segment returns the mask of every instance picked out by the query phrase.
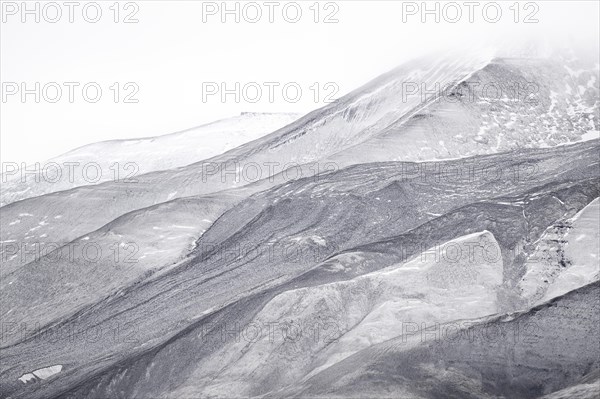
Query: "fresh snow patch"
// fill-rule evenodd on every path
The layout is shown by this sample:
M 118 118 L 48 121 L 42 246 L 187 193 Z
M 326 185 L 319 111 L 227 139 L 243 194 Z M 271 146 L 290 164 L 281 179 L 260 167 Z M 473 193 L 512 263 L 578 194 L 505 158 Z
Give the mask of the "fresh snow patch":
M 63 365 L 55 365 L 53 366 L 47 367 L 36 370 L 31 373 L 26 373 L 18 379 L 25 383 L 31 380 L 35 380 L 36 377 L 43 380 L 48 378 L 62 371 Z
M 28 373 L 26 374 L 25 374 L 18 379 L 22 381 L 22 382 L 26 384 L 28 381 L 33 380 L 35 381 L 35 377 L 33 374 L 29 373 Z
M 326 246 L 326 240 L 321 237 L 317 235 L 310 235 L 312 236 L 298 237 L 294 237 L 289 240 L 302 244 L 312 243 L 311 242 L 320 246 Z
M 591 130 L 581 136 L 581 140 L 584 141 L 588 141 L 600 138 L 600 131 L 595 130 Z

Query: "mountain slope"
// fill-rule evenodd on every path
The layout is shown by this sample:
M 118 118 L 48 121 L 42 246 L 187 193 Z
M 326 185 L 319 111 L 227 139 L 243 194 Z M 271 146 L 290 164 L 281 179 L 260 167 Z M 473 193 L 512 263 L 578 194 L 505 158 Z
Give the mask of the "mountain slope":
M 49 160 L 40 165 L 40 169 L 48 168 L 37 176 L 25 175 L 19 170 L 3 176 L 2 193 L 0 197 L 0 206 L 28 198 L 81 186 L 100 183 L 111 180 L 134 180 L 140 175 L 154 171 L 172 169 L 207 159 L 272 132 L 296 120 L 301 115 L 288 113 L 243 113 L 242 115 L 218 121 L 179 132 L 160 136 L 136 139 L 116 140 L 105 141 L 86 145 Z M 59 164 L 61 173 L 57 178 L 54 164 Z M 35 170 L 34 166 L 28 166 L 27 170 Z M 69 164 L 74 165 L 71 170 Z
M 415 172 L 415 164 L 405 163 L 371 164 L 352 167 L 314 179 L 307 178 L 285 184 L 243 200 L 246 196 L 234 190 L 228 193 L 184 200 L 176 200 L 126 215 L 94 232 L 79 237 L 57 250 L 61 255 L 50 253 L 40 259 L 23 264 L 19 255 L 14 253 L 12 263 L 4 262 L 0 294 L 4 304 L 2 315 L 10 311 L 24 319 L 31 318 L 43 324 L 60 314 L 66 315 L 95 298 L 110 294 L 119 287 L 91 282 L 81 285 L 75 283 L 79 278 L 70 279 L 72 284 L 65 286 L 61 283 L 70 270 L 84 270 L 102 281 L 122 281 L 123 287 L 133 274 L 138 277 L 150 270 L 163 268 L 188 255 L 185 251 L 193 239 L 203 238 L 195 247 L 205 249 L 218 246 L 255 218 L 271 220 L 268 210 L 278 210 L 279 214 L 297 214 L 301 208 L 312 214 L 317 209 L 324 209 L 310 218 L 299 219 L 296 225 L 298 237 L 284 241 L 293 248 L 318 247 L 319 239 L 307 239 L 314 235 L 325 240 L 327 250 L 362 247 L 366 242 L 388 239 L 460 207 L 495 196 L 524 195 L 534 182 L 537 186 L 572 180 L 577 181 L 598 177 L 599 164 L 595 161 L 599 143 L 590 142 L 557 150 L 525 151 L 519 154 L 505 154 L 447 162 L 447 169 L 466 171 L 456 176 L 447 176 L 431 166 Z M 531 196 L 503 200 L 507 223 L 517 226 L 523 218 L 521 206 L 531 206 L 536 210 L 545 205 L 551 222 L 572 211 L 557 199 L 550 199 L 547 204 Z M 112 261 L 116 243 L 136 244 L 135 264 Z M 491 227 L 482 227 L 492 231 L 507 250 L 515 250 L 521 226 L 508 235 Z M 254 239 L 231 250 L 238 255 L 257 247 L 266 250 L 285 251 L 284 246 L 270 248 L 262 239 Z M 90 263 L 82 254 L 87 242 L 99 247 L 104 255 L 104 260 Z M 43 272 L 56 268 L 56 276 L 47 281 L 48 288 L 35 291 Z M 162 240 L 181 234 L 180 224 L 185 225 L 184 233 L 195 233 L 190 237 L 171 244 Z M 378 257 L 372 260 L 364 256 L 362 269 L 374 264 L 382 267 L 387 261 Z M 309 220 L 329 232 L 302 233 L 301 227 L 312 229 Z M 505 174 L 502 178 L 491 177 L 485 172 L 492 165 Z M 543 232 L 549 222 L 543 219 L 527 223 L 540 226 Z M 532 164 L 538 170 L 534 175 L 514 173 L 520 170 L 529 170 Z M 414 251 L 422 242 L 398 248 L 407 251 Z M 77 251 L 73 261 L 57 263 L 56 258 L 71 259 L 74 247 Z M 93 297 L 67 295 L 77 292 L 94 292 Z M 346 231 L 340 231 L 335 218 L 342 218 Z M 272 235 L 266 227 L 262 227 L 260 236 L 268 237 Z M 556 156 L 569 157 L 570 161 L 566 167 Z M 106 274 L 105 269 L 119 271 L 116 275 Z M 53 307 L 54 299 L 63 303 L 61 307 Z M 291 219 L 283 217 L 282 224 L 288 225 Z M 148 258 L 140 258 L 147 252 L 153 254 Z M 219 219 L 224 212 L 228 222 Z M 321 215 L 328 215 L 322 221 L 317 218 Z M 573 183 L 564 183 L 564 187 L 574 186 Z M 484 203 L 477 212 L 485 211 Z M 123 250 L 122 257 L 132 252 Z M 155 253 L 157 248 L 167 252 Z
M 486 63 L 487 59 L 479 57 L 465 57 L 458 59 L 419 59 L 402 66 L 376 79 L 335 102 L 315 111 L 264 137 L 241 146 L 216 157 L 183 167 L 145 174 L 137 177 L 136 182 L 107 182 L 93 186 L 85 186 L 32 198 L 2 207 L 0 241 L 24 243 L 35 241 L 46 242 L 45 237 L 52 237 L 53 242 L 65 244 L 80 236 L 97 229 L 125 213 L 182 197 L 211 193 L 256 182 L 263 184 L 250 189 L 250 193 L 300 177 L 318 175 L 329 168 L 338 169 L 334 163 L 307 165 L 300 169 L 295 166 L 305 162 L 317 162 L 323 157 L 367 139 L 395 121 L 422 107 L 420 96 L 404 101 L 402 96 L 403 82 L 410 80 L 423 81 L 430 85 L 441 82 L 445 85 L 461 80 Z M 76 215 L 70 210 L 77 204 Z M 289 168 L 293 169 L 292 173 L 282 173 Z M 12 261 L 7 259 L 8 268 Z
M 443 339 L 431 338 L 416 348 L 405 351 L 402 339 L 395 339 L 357 354 L 307 381 L 299 387 L 276 394 L 288 397 L 346 397 L 350 395 L 369 397 L 428 398 L 533 398 L 577 384 L 588 375 L 597 375 L 600 367 L 600 359 L 597 346 L 600 339 L 600 283 L 596 282 L 523 313 L 494 318 L 464 330 L 450 333 Z
M 186 386 L 185 380 L 203 359 L 226 345 L 233 337 L 216 333 L 212 342 L 199 339 L 208 330 L 251 320 L 269 300 L 279 293 L 304 286 L 320 285 L 329 281 L 341 281 L 398 263 L 429 248 L 465 235 L 486 230 L 494 235 L 502 254 L 502 285 L 497 303 L 507 309 L 511 302 L 501 292 L 511 288 L 520 276 L 522 246 L 537 239 L 549 225 L 564 217 L 571 217 L 598 196 L 597 141 L 554 149 L 530 150 L 447 162 L 457 167 L 473 166 L 476 170 L 492 161 L 505 171 L 528 162 L 539 164 L 539 173 L 530 180 L 489 180 L 481 173 L 457 181 L 435 180 L 436 173 L 406 177 L 407 163 L 396 163 L 359 165 L 323 176 L 318 182 L 308 177 L 251 196 L 223 214 L 199 239 L 189 258 L 156 278 L 150 278 L 83 309 L 32 335 L 9 334 L 2 349 L 1 389 L 14 397 L 50 397 L 70 391 L 77 397 L 111 396 L 119 392 L 128 397 L 144 397 Z M 103 335 L 96 341 L 80 333 L 69 339 L 69 352 L 64 352 L 64 342 L 50 339 L 52 331 L 113 331 L 118 327 L 127 330 L 129 339 L 114 339 Z M 24 384 L 18 380 L 22 375 L 46 366 L 58 364 L 64 367 L 59 374 L 38 384 Z M 35 309 L 21 307 L 14 315 L 26 320 L 36 319 Z M 344 255 L 348 260 L 342 269 L 335 265 Z M 165 370 L 178 374 L 164 379 Z
M 97 229 L 125 213 L 177 198 L 205 194 L 247 185 L 249 194 L 302 177 L 314 176 L 349 165 L 366 162 L 431 158 L 451 158 L 525 147 L 542 147 L 579 140 L 593 128 L 597 129 L 598 83 L 589 77 L 596 72 L 585 70 L 576 74 L 580 79 L 564 87 L 559 82 L 569 70 L 561 62 L 542 60 L 491 61 L 485 57 L 466 57 L 462 59 L 419 59 L 391 71 L 335 102 L 303 117 L 276 132 L 205 161 L 175 169 L 140 175 L 136 183 L 108 182 L 92 188 L 83 187 L 4 206 L 0 221 L 3 226 L 0 241 L 25 243 L 34 240 L 44 242 L 44 236 L 53 237 L 54 242 L 65 244 L 80 236 Z M 485 101 L 475 93 L 456 103 L 439 98 L 440 92 L 429 93 L 425 100 L 419 95 L 406 96 L 407 82 L 422 85 L 430 90 L 434 87 L 452 87 L 466 79 L 510 87 L 517 83 L 534 83 L 539 90 L 536 107 L 526 106 L 521 102 Z M 535 134 L 519 134 L 556 118 L 568 118 L 567 129 L 555 133 L 545 127 Z M 511 125 L 483 120 L 485 115 L 508 116 L 515 112 L 521 117 Z M 499 145 L 482 139 L 492 134 L 505 137 Z M 573 91 L 585 82 L 583 93 Z M 72 204 L 77 204 L 78 214 L 71 213 Z M 542 73 L 533 73 L 541 67 Z M 33 214 L 27 218 L 19 215 Z
M 578 64 L 573 65 L 561 60 L 513 58 L 507 59 L 495 59 L 450 90 L 441 91 L 437 100 L 407 121 L 389 126 L 372 139 L 334 156 L 332 160 L 341 165 L 353 164 L 366 156 L 370 161 L 405 160 L 417 161 L 463 157 L 473 155 L 499 152 L 526 147 L 547 147 L 599 137 L 600 124 L 598 114 L 600 109 L 598 73 L 598 66 L 573 72 L 572 68 L 583 67 Z M 409 96 L 418 97 L 433 87 L 419 87 L 418 92 Z
M 388 73 L 343 98 L 271 134 L 203 162 L 141 175 L 137 183 L 109 182 L 49 194 L 5 205 L 0 216 L 2 248 L 0 315 L 9 328 L 3 331 L 0 370 L 0 397 L 136 397 L 216 394 L 237 388 L 249 395 L 315 392 L 348 395 L 331 381 L 355 359 L 369 365 L 383 338 L 398 339 L 397 324 L 381 322 L 393 313 L 405 318 L 412 303 L 438 323 L 530 308 L 519 284 L 530 268 L 533 254 L 550 229 L 594 207 L 599 194 L 599 140 L 567 145 L 588 138 L 589 129 L 597 128 L 597 81 L 590 80 L 590 68 L 572 74 L 561 60 L 464 58 L 417 60 Z M 448 386 L 460 398 L 471 390 L 482 395 L 525 396 L 527 391 L 539 395 L 585 383 L 581 369 L 598 352 L 590 349 L 573 368 L 576 375 L 566 375 L 553 363 L 532 372 L 525 363 L 523 374 L 542 381 L 541 388 L 507 381 L 506 388 L 488 387 L 497 371 L 504 382 L 507 362 L 497 365 L 485 359 L 481 378 L 471 375 L 472 362 L 449 350 L 440 354 L 464 363 L 463 370 L 406 370 L 407 376 L 434 382 L 430 390 L 384 379 L 382 387 L 397 395 L 435 397 Z M 313 309 L 322 309 L 341 328 L 331 342 L 252 345 L 242 328 L 258 321 L 315 321 Z M 438 268 L 445 263 L 414 265 L 433 248 L 474 236 L 501 256 L 493 262 L 478 258 L 481 274 L 492 278 L 482 290 L 467 269 Z M 136 243 L 141 261 L 125 267 L 109 254 L 96 263 L 79 260 L 68 263 L 52 263 L 51 254 L 23 263 L 33 244 L 55 244 L 63 255 L 73 243 L 81 246 L 91 241 L 103 248 Z M 475 91 L 472 97 L 460 93 L 460 81 L 490 83 L 539 82 L 537 106 L 501 99 L 498 103 Z M 451 88 L 455 102 L 446 101 L 435 94 L 404 97 L 410 81 Z M 464 306 L 473 312 L 462 316 L 458 304 L 462 280 L 469 281 Z M 572 290 L 598 277 L 586 272 L 585 277 L 558 286 Z M 356 392 L 380 394 L 367 380 Z M 402 162 L 409 159 L 458 158 L 441 162 Z M 269 358 L 269 366 L 259 367 L 248 359 Z M 564 87 L 564 72 L 581 80 Z M 247 173 L 254 164 L 262 173 L 251 179 Z M 581 228 L 592 238 L 595 230 L 587 225 Z M 394 297 L 407 301 L 394 308 Z M 387 271 L 402 278 L 387 280 Z M 406 348 L 390 351 L 401 357 Z M 418 356 L 428 350 L 415 345 Z M 377 330 L 379 338 L 373 338 L 370 328 Z M 296 366 L 287 371 L 292 356 Z

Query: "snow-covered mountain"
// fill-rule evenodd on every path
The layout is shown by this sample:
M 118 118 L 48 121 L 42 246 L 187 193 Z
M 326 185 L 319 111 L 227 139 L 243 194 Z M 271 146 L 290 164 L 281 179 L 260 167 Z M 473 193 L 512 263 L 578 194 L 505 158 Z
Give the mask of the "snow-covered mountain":
M 190 397 L 281 397 L 532 398 L 574 391 L 591 392 L 600 375 L 598 305 L 598 205 L 600 174 L 598 127 L 598 65 L 570 58 L 500 58 L 489 55 L 418 59 L 389 72 L 344 97 L 262 137 L 198 162 L 139 175 L 136 183 L 110 182 L 73 188 L 11 203 L 0 208 L 2 251 L 0 310 L 1 320 L 26 329 L 5 329 L 0 347 L 0 398 Z M 78 251 L 90 244 L 102 250 L 102 257 L 92 262 Z M 31 256 L 34 244 L 55 247 L 39 256 Z M 261 171 L 258 178 L 249 178 L 249 169 Z
M 21 237 L 54 237 L 55 242 L 66 243 L 103 225 L 128 212 L 183 197 L 205 194 L 248 185 L 247 195 L 303 176 L 310 176 L 359 163 L 398 160 L 449 159 L 529 147 L 547 147 L 594 138 L 598 129 L 598 80 L 594 79 L 599 65 L 568 60 L 528 59 L 506 60 L 479 55 L 473 57 L 427 58 L 414 60 L 376 79 L 335 102 L 315 111 L 272 133 L 211 158 L 182 167 L 137 176 L 135 183 L 107 181 L 93 189 L 82 187 L 32 199 L 22 205 L 5 207 L 0 219 L 5 227 L 0 240 L 17 240 Z M 407 89 L 415 85 L 429 92 L 407 95 Z M 499 87 L 503 90 L 493 98 L 485 87 Z M 68 211 L 70 204 L 77 204 L 77 214 Z M 435 87 L 447 89 L 430 92 Z M 29 212 L 35 216 L 21 217 Z M 81 221 L 80 214 L 89 215 Z

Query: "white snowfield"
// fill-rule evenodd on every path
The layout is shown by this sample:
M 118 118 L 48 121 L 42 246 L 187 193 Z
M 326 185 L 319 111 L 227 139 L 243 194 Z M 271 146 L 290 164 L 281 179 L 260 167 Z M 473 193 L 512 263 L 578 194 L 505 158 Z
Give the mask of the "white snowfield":
M 141 174 L 180 167 L 204 160 L 261 137 L 289 124 L 298 118 L 300 114 L 286 113 L 242 113 L 241 115 L 178 132 L 160 136 L 134 139 L 102 141 L 83 146 L 39 164 L 39 176 L 19 171 L 11 171 L 2 176 L 3 189 L 0 198 L 0 206 L 23 199 L 92 184 L 113 180 L 134 179 Z M 36 170 L 36 164 L 27 166 L 26 170 Z M 62 173 L 59 179 L 57 170 Z

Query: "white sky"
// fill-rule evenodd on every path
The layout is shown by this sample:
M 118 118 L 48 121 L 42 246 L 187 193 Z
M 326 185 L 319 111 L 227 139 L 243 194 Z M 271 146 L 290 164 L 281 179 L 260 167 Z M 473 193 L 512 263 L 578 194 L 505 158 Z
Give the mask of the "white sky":
M 203 1 L 146 1 L 135 1 L 139 9 L 135 16 L 140 21 L 134 24 L 114 23 L 110 7 L 115 1 L 100 2 L 103 14 L 98 24 L 87 23 L 80 13 L 85 0 L 74 10 L 75 23 L 68 23 L 68 7 L 62 6 L 63 15 L 58 23 L 34 22 L 34 15 L 22 24 L 19 13 L 4 12 L 0 33 L 0 78 L 1 82 L 26 82 L 31 89 L 35 83 L 96 82 L 103 88 L 103 96 L 98 103 L 88 103 L 81 97 L 81 86 L 75 90 L 75 103 L 69 103 L 65 86 L 59 103 L 35 102 L 31 94 L 23 104 L 19 95 L 9 97 L 0 103 L 0 156 L 3 162 L 42 161 L 90 142 L 166 134 L 248 111 L 305 113 L 322 105 L 315 102 L 310 86 L 317 82 L 322 89 L 327 82 L 334 82 L 340 88 L 337 98 L 410 58 L 439 49 L 452 47 L 464 50 L 498 44 L 498 39 L 520 41 L 532 36 L 573 39 L 598 38 L 598 1 L 536 1 L 539 8 L 535 16 L 540 22 L 533 24 L 515 23 L 510 6 L 515 1 L 500 1 L 504 15 L 497 24 L 483 20 L 480 7 L 474 11 L 475 23 L 468 23 L 465 6 L 461 20 L 454 24 L 429 20 L 422 24 L 419 13 L 402 22 L 402 1 L 337 1 L 337 24 L 313 23 L 313 13 L 309 8 L 315 1 L 299 1 L 304 15 L 295 25 L 284 20 L 281 11 L 285 1 L 274 11 L 275 23 L 268 23 L 268 7 L 258 0 L 264 15 L 259 23 L 235 22 L 232 16 L 223 24 L 218 16 L 208 16 L 208 22 L 201 21 Z M 275 102 L 269 103 L 266 87 L 261 101 L 255 104 L 244 101 L 235 104 L 231 95 L 224 104 L 217 95 L 202 102 L 202 82 L 227 82 L 232 88 L 234 83 L 263 82 L 297 82 L 304 91 L 298 103 L 285 102 L 280 88 L 275 90 Z M 138 103 L 114 103 L 109 87 L 114 83 L 134 82 L 139 86 Z M 520 20 L 534 10 L 533 6 L 525 10 L 525 2 L 521 2 Z M 326 0 L 320 3 L 321 19 L 334 8 L 324 9 Z M 120 2 L 121 18 L 134 8 L 123 9 L 126 2 Z M 10 10 L 10 6 L 3 0 L 2 11 Z M 54 11 L 47 7 L 49 19 L 54 17 Z

